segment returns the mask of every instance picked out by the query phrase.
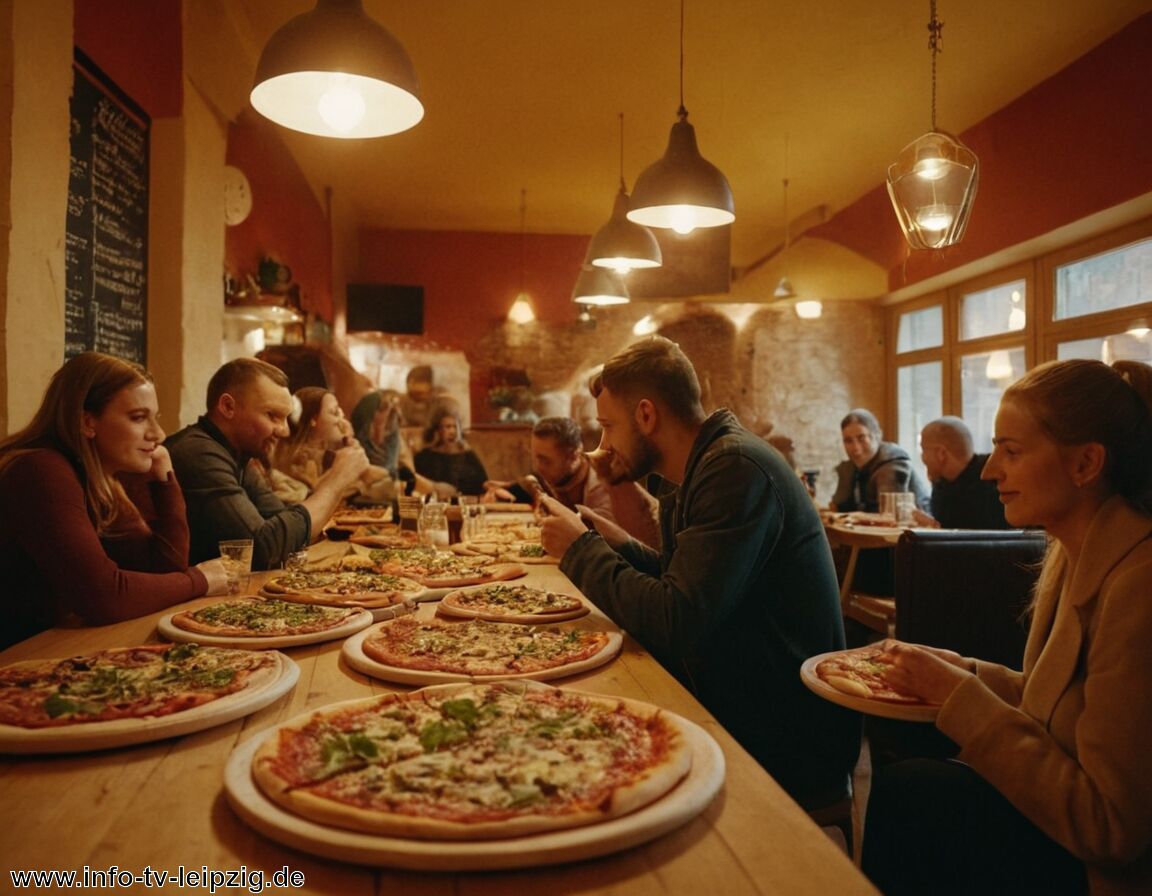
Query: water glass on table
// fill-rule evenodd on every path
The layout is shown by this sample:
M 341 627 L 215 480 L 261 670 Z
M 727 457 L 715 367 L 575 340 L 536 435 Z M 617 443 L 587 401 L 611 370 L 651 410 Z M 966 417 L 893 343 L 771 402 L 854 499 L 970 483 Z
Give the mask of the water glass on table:
M 482 534 L 485 528 L 486 510 L 479 496 L 469 495 L 460 495 L 458 499 L 461 516 L 461 530 L 460 537 L 462 541 L 470 541 Z
M 418 531 L 419 543 L 423 546 L 438 550 L 447 550 L 449 543 L 449 530 L 445 503 L 427 503 L 421 508 L 418 523 Z
M 913 512 L 916 507 L 913 493 L 906 491 L 888 491 L 881 493 L 880 513 L 891 519 L 894 525 L 901 526 L 911 526 L 914 522 Z
M 253 539 L 232 539 L 219 541 L 220 556 L 226 572 L 228 584 L 228 594 L 234 594 L 247 592 L 250 580 L 253 552 Z

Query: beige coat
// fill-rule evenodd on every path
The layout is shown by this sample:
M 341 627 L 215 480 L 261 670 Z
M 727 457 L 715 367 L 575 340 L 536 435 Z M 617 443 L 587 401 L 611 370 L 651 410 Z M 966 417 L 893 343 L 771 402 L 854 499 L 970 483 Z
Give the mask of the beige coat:
M 978 663 L 978 675 L 957 688 L 939 714 L 938 727 L 961 746 L 960 756 L 1045 832 L 1087 863 L 1092 896 L 1152 893 L 1152 519 L 1117 497 L 1103 504 L 1091 523 L 1078 564 L 1040 593 L 1025 653 L 1023 674 L 989 663 Z M 1063 562 L 1058 545 L 1046 562 Z

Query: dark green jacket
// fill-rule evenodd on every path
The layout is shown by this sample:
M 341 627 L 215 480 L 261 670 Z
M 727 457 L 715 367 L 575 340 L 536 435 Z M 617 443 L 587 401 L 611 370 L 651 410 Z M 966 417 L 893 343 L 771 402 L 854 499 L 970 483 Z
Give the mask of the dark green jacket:
M 798 801 L 813 808 L 842 796 L 858 753 L 860 718 L 814 695 L 801 682 L 799 667 L 809 656 L 844 648 L 844 633 L 833 561 L 815 505 L 797 475 L 764 440 L 744 429 L 730 411 L 718 410 L 705 421 L 693 447 L 682 484 L 661 498 L 662 554 L 632 541 L 617 553 L 593 532 L 579 537 L 562 558 L 561 568 L 587 597 L 641 643 L 692 692 L 717 719 Z

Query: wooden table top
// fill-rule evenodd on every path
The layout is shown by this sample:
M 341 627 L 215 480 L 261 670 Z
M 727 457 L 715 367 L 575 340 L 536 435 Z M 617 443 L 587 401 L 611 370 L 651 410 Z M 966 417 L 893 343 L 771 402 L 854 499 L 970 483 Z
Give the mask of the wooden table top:
M 304 876 L 298 892 L 356 894 L 454 894 L 559 893 L 701 894 L 876 894 L 875 889 L 832 842 L 686 690 L 627 635 L 621 655 L 603 667 L 552 684 L 638 699 L 665 707 L 701 726 L 718 742 L 726 761 L 725 786 L 704 812 L 674 831 L 616 854 L 561 865 L 513 871 L 431 872 L 368 867 L 316 857 L 276 843 L 247 826 L 230 808 L 222 789 L 224 767 L 234 748 L 262 730 L 314 707 L 403 688 L 357 674 L 340 657 L 340 641 L 284 650 L 300 667 L 300 678 L 292 692 L 251 716 L 195 733 L 148 744 L 84 754 L 0 757 L 0 799 L 8 823 L 0 841 L 1 889 L 8 891 L 11 871 L 45 869 L 69 871 L 120 869 L 141 876 L 145 868 L 176 875 L 182 866 L 188 872 L 262 869 L 267 876 L 285 867 Z M 62 657 L 95 649 L 156 641 L 156 619 L 168 612 L 98 628 L 47 631 L 0 653 L 0 665 L 27 659 Z M 576 593 L 572 585 L 554 566 L 532 566 L 527 583 Z M 139 885 L 115 891 L 155 892 Z M 188 606 L 219 601 L 218 597 L 189 602 Z

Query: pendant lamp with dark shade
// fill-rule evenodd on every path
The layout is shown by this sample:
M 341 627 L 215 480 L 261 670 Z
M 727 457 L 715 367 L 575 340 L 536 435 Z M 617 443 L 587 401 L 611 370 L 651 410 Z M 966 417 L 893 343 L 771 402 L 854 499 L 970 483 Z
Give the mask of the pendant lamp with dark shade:
M 936 17 L 936 0 L 930 0 L 931 19 L 929 23 L 932 82 L 931 89 L 932 111 L 931 130 L 903 148 L 895 161 L 888 169 L 887 184 L 891 201 L 907 241 L 913 249 L 939 249 L 958 243 L 964 235 L 974 202 L 979 180 L 979 163 L 975 154 L 955 137 L 936 128 L 936 56 L 939 51 L 943 25 Z
M 701 156 L 697 145 L 695 129 L 688 121 L 688 112 L 683 103 L 684 41 L 684 4 L 681 0 L 680 43 L 680 102 L 677 121 L 672 127 L 665 155 L 642 172 L 634 187 L 628 219 L 648 227 L 670 228 L 678 233 L 686 234 L 699 227 L 714 227 L 729 224 L 735 219 L 733 196 L 727 180 L 721 171 Z
M 410 129 L 424 117 L 415 68 L 399 40 L 365 13 L 360 0 L 317 0 L 315 8 L 288 21 L 270 37 L 259 59 L 250 100 L 258 112 L 284 127 L 319 136 L 343 138 L 384 137 Z
M 577 303 L 586 305 L 603 306 L 625 304 L 630 301 L 629 293 L 622 277 L 614 271 L 608 268 L 585 264 L 582 268 L 572 292 L 572 300 Z
M 648 228 L 627 219 L 630 204 L 623 173 L 623 113 L 620 117 L 620 183 L 611 218 L 593 237 L 587 250 L 586 261 L 592 265 L 613 270 L 622 276 L 634 269 L 659 267 L 662 263 L 662 251 L 654 235 Z

